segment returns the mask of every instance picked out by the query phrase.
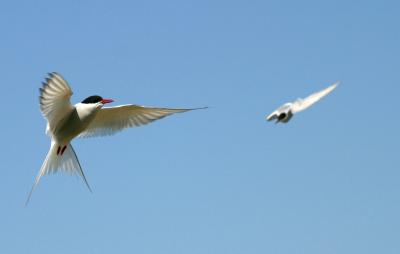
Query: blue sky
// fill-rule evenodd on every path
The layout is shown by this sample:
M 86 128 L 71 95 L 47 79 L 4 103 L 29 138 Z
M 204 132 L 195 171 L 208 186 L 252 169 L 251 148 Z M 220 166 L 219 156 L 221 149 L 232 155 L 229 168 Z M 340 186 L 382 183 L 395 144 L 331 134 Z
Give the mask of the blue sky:
M 0 253 L 163 253 L 273 253 L 277 254 L 362 253 L 400 253 L 400 221 L 399 122 L 397 108 L 400 90 L 399 63 L 400 53 L 399 2 L 393 1 L 153 1 L 3 1 L 0 5 L 0 58 L 1 114 L 3 118 L 0 135 L 2 160 L 0 194 Z M 61 174 L 43 177 L 28 207 L 24 207 L 25 200 L 49 147 L 49 138 L 44 134 L 45 122 L 38 109 L 38 90 L 47 72 L 58 71 L 68 80 L 74 91 L 72 102 L 76 103 L 90 95 L 97 94 L 115 99 L 114 105 L 129 103 L 166 107 L 191 107 L 210 106 L 207 110 L 178 114 L 143 127 L 131 129 L 112 137 L 76 140 L 73 144 L 93 191 L 89 192 L 81 179 Z M 343 84 L 317 105 L 293 118 L 288 125 L 277 125 L 265 122 L 265 115 L 283 103 L 324 88 L 339 79 Z

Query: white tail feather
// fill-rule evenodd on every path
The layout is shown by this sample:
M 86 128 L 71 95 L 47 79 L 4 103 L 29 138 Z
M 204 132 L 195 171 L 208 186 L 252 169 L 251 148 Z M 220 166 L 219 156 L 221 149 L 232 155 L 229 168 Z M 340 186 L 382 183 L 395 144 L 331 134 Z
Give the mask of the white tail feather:
M 60 155 L 61 152 L 59 148 L 60 147 L 56 142 L 52 141 L 50 149 L 44 161 L 32 187 L 25 204 L 26 206 L 29 202 L 32 194 L 34 190 L 40 181 L 41 177 L 45 175 L 50 174 L 56 173 L 60 171 L 66 172 L 70 174 L 77 174 L 81 176 L 90 191 L 92 191 L 87 181 L 80 164 L 75 152 L 71 144 L 67 144 L 64 154 Z M 58 151 L 59 155 L 56 155 Z

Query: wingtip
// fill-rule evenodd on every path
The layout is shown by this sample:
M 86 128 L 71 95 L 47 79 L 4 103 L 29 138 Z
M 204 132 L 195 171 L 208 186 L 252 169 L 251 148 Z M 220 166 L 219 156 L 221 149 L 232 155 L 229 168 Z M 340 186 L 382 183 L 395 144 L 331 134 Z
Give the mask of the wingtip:
M 188 109 L 186 109 L 190 111 L 195 110 L 199 110 L 211 108 L 207 106 L 204 107 L 192 108 Z
M 47 72 L 48 76 L 52 77 L 56 75 L 59 75 L 57 72 L 53 71 L 48 73 Z
M 206 107 L 194 108 L 197 109 L 207 109 L 211 107 L 208 106 L 204 106 Z
M 337 81 L 331 85 L 331 86 L 335 88 L 341 84 L 342 82 L 343 81 L 339 80 Z

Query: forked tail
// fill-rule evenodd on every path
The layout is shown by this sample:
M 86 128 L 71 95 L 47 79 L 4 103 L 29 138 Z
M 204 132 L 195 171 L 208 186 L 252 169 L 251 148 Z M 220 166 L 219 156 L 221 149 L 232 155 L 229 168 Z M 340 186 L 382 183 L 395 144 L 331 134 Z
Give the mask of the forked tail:
M 75 152 L 71 144 L 67 144 L 66 146 L 61 146 L 53 141 L 52 141 L 50 149 L 45 159 L 37 176 L 30 192 L 25 204 L 26 206 L 29 202 L 32 194 L 36 187 L 40 181 L 41 177 L 47 174 L 51 174 L 55 173 L 59 171 L 66 172 L 70 174 L 77 174 L 81 176 L 90 191 L 92 191 L 87 181 L 80 164 Z

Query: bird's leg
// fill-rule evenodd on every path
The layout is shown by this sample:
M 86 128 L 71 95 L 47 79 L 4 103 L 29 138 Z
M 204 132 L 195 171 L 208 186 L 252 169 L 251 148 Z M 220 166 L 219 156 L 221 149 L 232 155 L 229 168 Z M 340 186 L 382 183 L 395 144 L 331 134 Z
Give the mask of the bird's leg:
M 61 150 L 61 147 L 59 146 L 57 150 L 57 154 L 58 156 Z
M 67 146 L 64 146 L 61 151 L 61 155 L 63 155 L 64 151 L 66 150 Z

